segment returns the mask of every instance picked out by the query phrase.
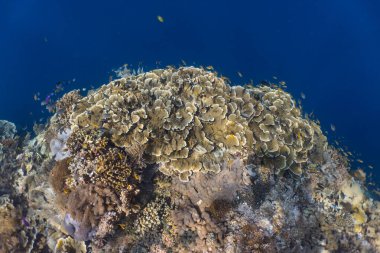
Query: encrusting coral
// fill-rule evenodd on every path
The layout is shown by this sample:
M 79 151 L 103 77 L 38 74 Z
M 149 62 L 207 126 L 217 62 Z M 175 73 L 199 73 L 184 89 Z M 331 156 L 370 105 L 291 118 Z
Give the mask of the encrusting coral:
M 0 198 L 0 219 L 5 226 L 0 229 L 0 236 L 6 237 L 6 249 L 22 249 L 26 252 L 176 252 L 320 252 L 328 251 L 361 252 L 380 252 L 380 204 L 367 194 L 364 172 L 356 173 L 357 180 L 349 174 L 349 162 L 332 147 L 327 145 L 327 140 L 317 123 L 303 116 L 290 94 L 274 86 L 232 86 L 216 73 L 193 67 L 168 68 L 126 75 L 82 96 L 78 89 L 67 93 L 56 103 L 56 112 L 46 126 L 40 126 L 36 137 L 21 143 L 15 135 L 0 139 L 6 159 L 0 159 L 1 174 L 9 173 L 8 191 L 1 187 Z M 22 239 L 14 236 L 19 232 L 23 234 Z M 25 224 L 21 228 L 13 229 L 21 223 Z

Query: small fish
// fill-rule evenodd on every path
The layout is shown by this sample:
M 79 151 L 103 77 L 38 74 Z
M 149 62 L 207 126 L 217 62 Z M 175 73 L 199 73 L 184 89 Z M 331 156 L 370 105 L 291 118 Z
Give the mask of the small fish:
M 336 129 L 335 125 L 331 124 L 330 127 L 333 132 L 337 131 L 336 130 Z
M 306 96 L 302 91 L 301 94 L 300 94 L 302 99 L 306 99 Z
M 279 79 L 275 76 L 271 77 L 275 80 Z
M 238 71 L 237 73 L 240 78 L 244 77 L 243 76 L 242 73 Z
M 286 84 L 286 82 L 284 81 L 280 81 L 279 84 L 283 86 L 287 85 Z
M 51 100 L 53 95 L 54 95 L 54 93 L 50 93 L 52 94 L 47 95 L 44 101 L 41 102 L 41 104 L 42 106 L 47 105 L 49 104 Z
M 359 163 L 364 163 L 364 161 L 360 159 L 355 160 Z
M 22 217 L 22 223 L 25 227 L 29 227 L 30 225 L 31 224 L 27 221 L 26 217 Z
M 157 18 L 158 21 L 162 23 L 164 22 L 164 18 L 162 16 L 158 15 Z
M 58 93 L 64 90 L 64 88 L 62 82 L 58 82 L 56 85 L 54 92 L 54 93 Z
M 371 169 L 375 168 L 371 165 L 368 165 L 369 170 L 370 169 Z
M 206 69 L 209 70 L 214 70 L 213 66 L 209 65 L 211 66 L 207 66 Z
M 34 98 L 34 102 L 35 101 L 41 100 L 40 99 L 36 93 L 33 98 Z
M 182 58 L 181 61 L 182 65 L 186 66 L 187 64 Z

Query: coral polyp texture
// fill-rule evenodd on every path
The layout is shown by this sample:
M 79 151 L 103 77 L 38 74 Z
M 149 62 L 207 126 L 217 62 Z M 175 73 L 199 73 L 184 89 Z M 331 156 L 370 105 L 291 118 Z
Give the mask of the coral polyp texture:
M 45 126 L 35 127 L 40 130 L 33 139 L 17 136 L 13 124 L 3 121 L 0 129 L 9 129 L 0 135 L 1 194 L 0 199 L 0 222 L 5 225 L 0 231 L 0 237 L 5 243 L 0 252 L 257 252 L 380 252 L 380 204 L 369 196 L 362 174 L 359 181 L 349 173 L 350 166 L 346 157 L 329 145 L 318 123 L 306 118 L 290 94 L 275 86 L 234 86 L 214 72 L 195 67 L 167 68 L 142 73 L 130 74 L 81 95 L 79 90 L 68 92 L 56 104 L 56 112 Z

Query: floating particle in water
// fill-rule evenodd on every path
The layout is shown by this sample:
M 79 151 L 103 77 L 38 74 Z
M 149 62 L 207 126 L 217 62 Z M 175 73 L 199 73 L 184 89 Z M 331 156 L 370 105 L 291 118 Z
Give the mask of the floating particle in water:
M 158 21 L 162 23 L 164 22 L 164 18 L 162 16 L 158 15 L 157 18 Z
M 306 99 L 306 96 L 302 91 L 300 95 L 302 99 Z
M 238 71 L 238 73 L 237 71 L 238 76 L 242 78 L 243 77 L 242 73 Z
M 331 124 L 330 126 L 331 130 L 335 132 L 336 130 L 336 129 L 335 125 Z

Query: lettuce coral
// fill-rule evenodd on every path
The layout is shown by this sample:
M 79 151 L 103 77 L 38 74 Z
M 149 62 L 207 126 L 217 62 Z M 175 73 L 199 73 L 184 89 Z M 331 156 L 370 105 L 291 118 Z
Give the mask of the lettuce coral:
M 144 157 L 147 163 L 160 164 L 159 170 L 167 175 L 178 174 L 182 181 L 187 181 L 195 171 L 220 173 L 222 162 L 229 160 L 238 152 L 245 160 L 249 154 L 254 153 L 261 162 L 276 168 L 278 174 L 288 169 L 298 175 L 302 173 L 303 165 L 311 158 L 310 153 L 321 153 L 325 148 L 326 140 L 319 128 L 314 122 L 302 118 L 301 113 L 288 93 L 267 87 L 248 88 L 239 86 L 232 87 L 214 73 L 193 67 L 184 67 L 177 69 L 171 68 L 155 70 L 134 76 L 128 76 L 103 86 L 89 95 L 77 100 L 70 109 L 62 114 L 69 113 L 70 127 L 73 133 L 91 131 L 109 136 L 112 143 L 128 152 L 136 146 L 143 147 Z

